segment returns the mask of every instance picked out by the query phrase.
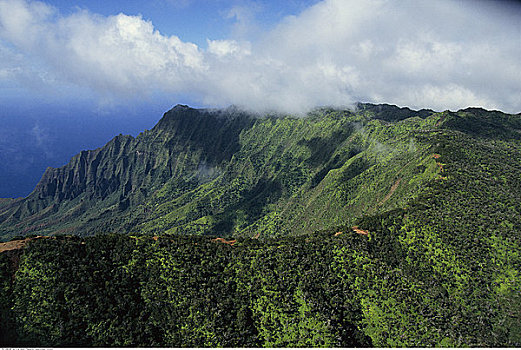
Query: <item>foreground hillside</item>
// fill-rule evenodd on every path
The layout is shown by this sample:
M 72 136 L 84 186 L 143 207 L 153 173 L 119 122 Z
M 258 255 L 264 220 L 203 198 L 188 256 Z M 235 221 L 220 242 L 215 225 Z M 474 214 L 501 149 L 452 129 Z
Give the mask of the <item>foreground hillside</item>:
M 214 125 L 214 133 L 227 126 L 237 137 L 196 136 L 203 129 L 181 129 L 181 110 L 199 115 L 203 112 L 178 107 L 164 117 L 155 129 L 115 146 L 116 139 L 102 149 L 81 155 L 63 169 L 49 170 L 31 196 L 24 200 L 1 202 L 4 238 L 16 233 L 13 227 L 43 226 L 25 231 L 47 235 L 67 227 L 85 235 L 102 230 L 136 233 L 112 235 L 43 237 L 12 245 L 17 248 L 0 253 L 2 343 L 6 345 L 187 346 L 521 346 L 521 116 L 470 108 L 456 113 L 401 110 L 391 106 L 364 105 L 357 112 L 321 110 L 308 119 L 276 118 L 254 119 L 237 113 Z M 135 148 L 149 134 L 159 135 L 167 123 L 176 124 L 176 135 L 185 135 L 190 142 L 176 137 L 156 136 L 161 147 L 148 140 L 150 149 L 164 150 L 170 155 L 140 162 Z M 102 191 L 100 175 L 94 176 L 94 167 L 116 182 Z M 133 176 L 125 195 L 123 176 Z M 208 233 L 226 238 L 192 235 L 182 233 Z M 135 185 L 141 181 L 150 193 L 145 194 Z M 102 165 L 110 153 L 115 164 Z M 165 184 L 157 178 L 166 171 Z M 70 214 L 61 224 L 56 218 Z M 84 215 L 76 206 L 83 202 Z

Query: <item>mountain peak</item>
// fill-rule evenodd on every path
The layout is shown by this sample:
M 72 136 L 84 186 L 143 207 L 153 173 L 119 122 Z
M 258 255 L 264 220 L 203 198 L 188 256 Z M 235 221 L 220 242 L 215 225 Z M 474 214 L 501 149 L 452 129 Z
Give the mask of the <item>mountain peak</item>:
M 175 111 L 178 110 L 183 110 L 190 109 L 192 108 L 187 105 L 180 104 L 176 104 L 171 110 Z
M 425 118 L 434 113 L 434 111 L 429 109 L 413 110 L 407 107 L 401 107 L 394 105 L 386 104 L 382 104 L 362 103 L 360 102 L 356 104 L 356 108 L 360 111 L 367 111 L 373 113 L 375 118 L 384 120 L 389 121 L 397 121 L 405 119 L 416 116 L 423 118 Z

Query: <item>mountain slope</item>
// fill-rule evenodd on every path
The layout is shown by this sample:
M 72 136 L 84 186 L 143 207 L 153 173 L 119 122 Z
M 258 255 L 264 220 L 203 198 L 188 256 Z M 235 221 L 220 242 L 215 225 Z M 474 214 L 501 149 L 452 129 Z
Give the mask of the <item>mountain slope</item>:
M 316 110 L 305 118 L 281 117 L 256 118 L 233 108 L 225 110 L 198 110 L 179 105 L 167 112 L 156 126 L 135 138 L 120 135 L 103 147 L 93 151 L 83 151 L 62 168 L 48 169 L 33 192 L 25 199 L 3 203 L 0 209 L 0 233 L 4 240 L 15 235 L 69 233 L 88 235 L 100 232 L 126 232 L 164 234 L 198 234 L 266 236 L 309 233 L 318 230 L 354 224 L 357 218 L 403 207 L 423 190 L 424 186 L 442 176 L 442 165 L 433 156 L 440 143 L 446 143 L 447 136 L 459 140 L 465 137 L 475 139 L 504 137 L 506 142 L 518 142 L 520 117 L 471 108 L 457 113 L 448 112 L 418 111 L 387 105 L 359 104 L 357 111 L 325 109 Z
M 135 138 L 120 135 L 103 147 L 93 151 L 83 151 L 62 168 L 48 169 L 35 189 L 27 198 L 3 207 L 0 213 L 0 232 L 4 238 L 19 234 L 52 234 L 69 232 L 84 235 L 105 231 L 130 232 L 228 234 L 284 234 L 303 229 L 307 232 L 349 222 L 363 214 L 391 208 L 416 191 L 420 183 L 433 177 L 434 161 L 428 157 L 428 143 L 418 144 L 415 134 L 433 127 L 440 117 L 421 111 L 419 117 L 390 122 L 380 118 L 382 106 L 365 105 L 357 112 L 322 109 L 305 118 L 273 117 L 257 119 L 233 109 L 215 111 L 197 110 L 184 106 L 177 106 L 165 115 L 155 127 Z M 396 107 L 387 106 L 385 111 L 402 111 Z M 372 188 L 360 186 L 367 178 Z M 386 198 L 395 183 L 393 194 Z M 406 116 L 416 115 L 410 109 Z M 302 214 L 310 220 L 300 220 Z
M 357 224 L 369 231 L 372 239 L 371 250 L 353 253 L 343 249 L 341 255 L 353 263 L 346 270 L 346 279 L 354 284 L 353 271 L 362 270 L 368 272 L 359 282 L 359 302 L 366 306 L 362 322 L 373 342 L 382 346 L 396 346 L 402 344 L 428 344 L 439 346 L 517 346 L 521 343 L 520 293 L 521 240 L 521 126 L 519 117 L 480 110 L 468 109 L 457 113 L 444 113 L 443 133 L 425 136 L 434 146 L 441 177 L 427 183 L 415 199 L 402 208 L 361 219 Z
M 201 164 L 217 164 L 230 157 L 237 146 L 238 133 L 242 127 L 252 125 L 252 119 L 245 116 L 192 110 L 185 106 L 178 105 L 164 116 L 162 120 L 150 131 L 146 131 L 135 138 L 121 135 L 116 137 L 103 147 L 92 151 L 84 151 L 72 158 L 68 164 L 58 169 L 48 168 L 33 192 L 25 199 L 3 206 L 0 218 L 3 222 L 1 232 L 24 234 L 35 232 L 51 233 L 76 231 L 87 234 L 87 230 L 104 225 L 104 221 L 123 214 L 127 209 L 142 203 L 144 198 L 168 181 L 183 179 L 191 176 Z M 188 187 L 194 183 L 187 182 Z

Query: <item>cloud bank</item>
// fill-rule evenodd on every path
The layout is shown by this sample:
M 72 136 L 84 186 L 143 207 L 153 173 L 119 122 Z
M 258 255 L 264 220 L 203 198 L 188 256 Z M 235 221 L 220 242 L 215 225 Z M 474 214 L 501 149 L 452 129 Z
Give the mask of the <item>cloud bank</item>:
M 209 38 L 205 48 L 155 30 L 153 24 L 138 16 L 119 15 L 106 17 L 83 10 L 64 16 L 54 8 L 42 2 L 23 0 L 0 0 L 0 88 L 14 84 L 32 88 L 39 83 L 47 89 L 66 83 L 89 89 L 102 98 L 140 99 L 158 93 L 171 96 L 174 104 L 176 96 L 188 96 L 204 105 L 223 106 L 234 104 L 261 111 L 273 110 L 296 113 L 321 105 L 344 106 L 359 101 L 392 103 L 416 108 L 455 109 L 476 106 L 516 113 L 521 111 L 521 27 L 519 8 L 507 2 L 406 0 L 402 1 L 370 0 L 325 0 L 294 16 L 288 17 L 268 32 L 254 34 L 251 39 Z

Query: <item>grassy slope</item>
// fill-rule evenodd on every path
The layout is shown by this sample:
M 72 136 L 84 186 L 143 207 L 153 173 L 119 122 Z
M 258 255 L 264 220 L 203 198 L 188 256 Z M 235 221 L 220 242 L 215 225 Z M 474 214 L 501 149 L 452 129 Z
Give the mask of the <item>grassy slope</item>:
M 501 133 L 515 140 L 519 117 L 471 109 L 456 115 L 422 110 L 417 112 L 385 105 L 363 105 L 357 113 L 324 109 L 317 111 L 306 118 L 267 118 L 254 120 L 233 111 L 224 112 L 218 117 L 181 106 L 166 114 L 157 126 L 134 139 L 122 136 L 116 138 L 99 150 L 80 153 L 65 168 L 48 170 L 35 192 L 25 200 L 5 204 L 0 210 L 0 232 L 4 239 L 21 234 L 43 234 L 72 233 L 84 235 L 107 231 L 164 234 L 212 234 L 217 235 L 268 236 L 309 233 L 317 230 L 350 225 L 358 218 L 402 207 L 419 193 L 425 184 L 439 176 L 440 168 L 433 156 L 436 136 L 449 134 L 449 130 L 466 130 L 469 137 L 478 139 L 484 135 Z
M 439 118 L 435 116 L 426 119 L 414 118 L 395 123 L 372 119 L 369 113 L 355 115 L 347 112 L 331 112 L 324 115 L 303 119 L 265 119 L 257 121 L 253 127 L 241 133 L 239 150 L 226 165 L 216 171 L 216 178 L 175 199 L 161 202 L 168 190 L 161 191 L 148 202 L 148 206 L 155 206 L 146 223 L 139 225 L 136 229 L 142 232 L 163 233 L 196 233 L 230 235 L 255 235 L 259 233 L 265 236 L 307 233 L 319 229 L 351 223 L 357 217 L 395 207 L 420 189 L 422 183 L 435 177 L 437 167 L 429 152 L 430 143 L 417 143 L 416 133 L 433 127 Z M 389 196 L 391 189 L 398 181 L 397 186 Z

